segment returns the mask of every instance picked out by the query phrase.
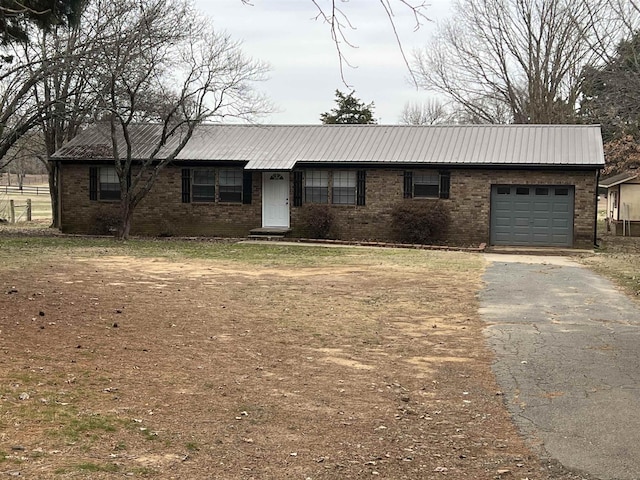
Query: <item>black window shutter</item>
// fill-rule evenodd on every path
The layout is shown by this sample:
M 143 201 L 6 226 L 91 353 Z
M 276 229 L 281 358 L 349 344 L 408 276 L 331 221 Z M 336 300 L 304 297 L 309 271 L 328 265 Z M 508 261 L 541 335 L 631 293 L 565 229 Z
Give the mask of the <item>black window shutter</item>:
M 294 180 L 293 184 L 294 198 L 293 205 L 296 207 L 302 206 L 303 200 L 303 171 L 294 171 L 293 174 Z
M 413 196 L 413 179 L 412 172 L 410 171 L 405 171 L 404 174 L 404 198 L 412 198 Z
M 249 171 L 243 171 L 243 199 L 242 204 L 252 204 L 252 184 L 253 172 Z
M 98 167 L 89 167 L 89 198 L 93 201 L 98 200 Z
M 446 171 L 440 171 L 440 183 L 439 198 L 444 199 L 448 199 L 450 196 L 450 172 Z
M 357 172 L 357 202 L 356 200 L 357 205 L 365 206 L 366 182 L 366 171 L 361 170 Z
M 182 203 L 190 203 L 191 197 L 191 170 L 185 167 L 182 171 Z

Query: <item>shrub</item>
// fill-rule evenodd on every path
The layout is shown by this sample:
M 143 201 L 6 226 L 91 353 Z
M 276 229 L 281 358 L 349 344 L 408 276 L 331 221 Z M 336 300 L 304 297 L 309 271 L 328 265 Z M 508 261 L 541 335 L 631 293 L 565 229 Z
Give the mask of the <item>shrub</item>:
M 308 204 L 301 207 L 300 218 L 299 216 L 301 233 L 308 238 L 325 239 L 334 236 L 335 222 L 333 213 L 328 205 L 316 204 Z
M 93 215 L 92 222 L 89 233 L 93 235 L 113 235 L 116 233 L 121 220 L 117 212 L 100 212 Z
M 425 244 L 445 238 L 450 218 L 448 209 L 446 203 L 439 201 L 423 201 L 407 200 L 396 205 L 391 212 L 391 225 L 392 231 L 396 239 L 402 243 Z

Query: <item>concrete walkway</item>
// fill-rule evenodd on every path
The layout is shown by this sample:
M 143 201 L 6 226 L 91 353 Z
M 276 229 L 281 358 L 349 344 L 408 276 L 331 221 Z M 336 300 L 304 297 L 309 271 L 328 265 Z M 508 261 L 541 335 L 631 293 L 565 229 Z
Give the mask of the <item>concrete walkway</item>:
M 484 277 L 486 286 L 481 294 L 481 315 L 488 324 L 487 337 L 496 354 L 495 372 L 505 396 L 505 401 L 520 429 L 533 445 L 542 449 L 542 454 L 558 461 L 569 469 L 589 474 L 596 478 L 625 480 L 640 479 L 640 309 L 606 280 L 564 257 L 544 257 L 488 254 L 484 257 L 490 262 Z

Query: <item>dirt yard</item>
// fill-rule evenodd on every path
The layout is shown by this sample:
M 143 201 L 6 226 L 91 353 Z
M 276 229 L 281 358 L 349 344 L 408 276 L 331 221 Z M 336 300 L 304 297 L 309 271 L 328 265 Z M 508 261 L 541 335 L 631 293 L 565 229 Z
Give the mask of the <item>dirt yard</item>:
M 492 356 L 484 341 L 476 297 L 484 263 L 479 255 L 456 253 L 238 245 L 214 259 L 203 246 L 196 256 L 173 251 L 172 243 L 150 250 L 81 242 L 73 244 L 0 238 L 0 473 L 26 478 L 279 479 L 341 479 L 364 478 L 407 479 L 580 479 L 540 460 L 526 447 L 509 418 L 491 371 Z

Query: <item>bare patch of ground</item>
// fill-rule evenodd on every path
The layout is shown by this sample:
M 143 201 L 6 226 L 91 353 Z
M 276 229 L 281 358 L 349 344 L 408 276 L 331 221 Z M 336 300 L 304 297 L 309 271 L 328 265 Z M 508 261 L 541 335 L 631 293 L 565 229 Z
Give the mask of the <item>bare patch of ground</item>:
M 70 249 L 67 253 L 6 260 L 0 268 L 0 472 L 31 478 L 110 478 L 114 477 L 255 479 L 418 478 L 520 479 L 577 478 L 540 462 L 525 445 L 508 416 L 491 370 L 492 355 L 485 345 L 476 296 L 481 285 L 482 257 L 462 253 L 410 252 L 378 254 L 375 250 L 362 250 L 309 263 L 287 263 L 286 254 L 273 247 L 269 262 L 224 260 L 147 258 L 110 251 L 88 253 Z

